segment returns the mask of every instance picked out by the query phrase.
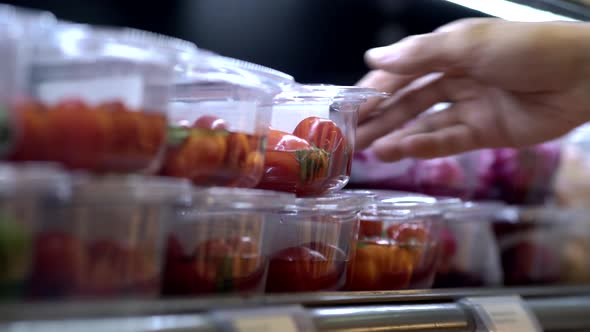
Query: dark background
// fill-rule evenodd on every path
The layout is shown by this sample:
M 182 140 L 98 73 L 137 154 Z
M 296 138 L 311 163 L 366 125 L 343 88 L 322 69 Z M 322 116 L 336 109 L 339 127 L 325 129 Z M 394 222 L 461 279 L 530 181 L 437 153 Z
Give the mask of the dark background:
M 255 62 L 287 72 L 301 82 L 341 84 L 352 84 L 367 71 L 363 61 L 363 54 L 366 49 L 394 42 L 407 35 L 429 32 L 439 26 L 456 19 L 484 15 L 442 0 L 211 0 L 122 1 L 108 0 L 16 0 L 4 2 L 16 5 L 52 11 L 58 18 L 85 23 L 120 26 L 129 26 L 170 35 L 193 41 L 199 46 L 222 54 Z

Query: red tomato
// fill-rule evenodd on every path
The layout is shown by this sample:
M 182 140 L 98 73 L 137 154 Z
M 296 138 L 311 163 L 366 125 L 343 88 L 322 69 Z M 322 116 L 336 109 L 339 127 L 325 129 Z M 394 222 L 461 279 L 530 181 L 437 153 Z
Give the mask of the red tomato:
M 428 240 L 428 236 L 426 228 L 422 225 L 417 223 L 398 223 L 400 224 L 395 224 L 388 227 L 387 232 L 388 236 L 393 240 L 397 242 L 401 245 L 426 245 Z
M 333 175 L 339 175 L 348 171 L 348 165 L 350 162 L 352 154 L 341 130 L 333 121 L 316 117 L 309 117 L 300 122 L 295 129 L 293 134 L 308 141 L 313 146 L 322 149 L 330 153 L 330 169 Z
M 396 290 L 406 288 L 410 282 L 414 265 L 413 259 L 409 252 L 395 245 L 366 242 L 360 242 L 356 245 L 356 249 L 349 267 L 347 285 L 345 289 L 355 291 L 386 290 Z
M 370 220 L 362 220 L 361 218 L 360 222 L 359 233 L 359 237 L 380 237 L 383 229 L 383 223 L 382 221 Z
M 110 129 L 106 126 L 100 113 L 90 108 L 82 102 L 77 100 L 65 100 L 55 105 L 48 113 L 47 116 L 50 124 L 51 140 L 50 159 L 61 161 L 69 167 L 76 168 L 85 168 L 96 169 L 100 167 L 101 162 L 108 147 L 108 143 L 110 139 Z
M 247 135 L 240 133 L 230 133 L 227 138 L 227 152 L 225 157 L 225 161 L 224 165 L 229 168 L 238 169 L 245 166 L 248 155 L 251 149 Z
M 207 184 L 214 180 L 213 177 L 223 166 L 227 146 L 226 137 L 222 135 L 212 132 L 191 131 L 188 138 L 178 147 L 170 147 L 166 155 L 162 171 L 163 175 L 187 178 L 198 184 Z
M 309 142 L 304 139 L 298 137 L 290 134 L 286 132 L 270 129 L 268 134 L 267 143 L 267 150 L 274 151 L 287 151 L 308 150 L 313 149 Z
M 267 284 L 267 291 L 272 292 L 307 291 L 332 290 L 337 287 L 341 276 L 344 274 L 344 265 L 346 260 L 346 256 L 343 251 L 336 247 L 315 242 L 295 247 L 286 248 L 276 253 L 270 260 Z
M 228 125 L 226 121 L 217 117 L 209 115 L 205 115 L 197 119 L 192 126 L 194 128 L 202 129 L 221 130 L 228 130 Z
M 316 117 L 310 117 L 301 121 L 294 130 L 293 135 L 301 138 L 307 141 L 315 147 L 326 150 L 331 153 L 344 148 L 344 137 L 340 129 L 333 121 Z
M 265 164 L 265 173 L 261 184 L 262 188 L 287 187 L 294 189 L 326 178 L 328 167 L 328 154 L 323 150 L 312 147 L 307 141 L 287 133 L 271 129 L 269 134 Z
M 81 283 L 85 273 L 87 260 L 86 251 L 80 241 L 69 234 L 62 232 L 45 232 L 37 236 L 35 244 L 35 252 L 33 262 L 33 278 L 32 282 L 35 293 L 39 295 L 50 294 L 72 294 Z
M 12 159 L 17 160 L 46 160 L 47 155 L 51 148 L 49 141 L 50 135 L 47 119 L 47 108 L 40 103 L 27 100 L 16 105 L 16 111 L 18 128 L 16 145 Z

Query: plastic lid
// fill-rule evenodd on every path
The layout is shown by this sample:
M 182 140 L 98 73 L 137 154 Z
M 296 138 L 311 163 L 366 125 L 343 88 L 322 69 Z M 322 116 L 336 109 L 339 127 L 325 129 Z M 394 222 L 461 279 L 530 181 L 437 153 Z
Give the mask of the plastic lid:
M 220 187 L 196 187 L 193 191 L 193 201 L 195 205 L 207 209 L 243 210 L 258 211 L 265 211 L 280 210 L 296 198 L 293 194 L 257 189 L 234 188 Z
M 446 210 L 455 207 L 459 207 L 463 205 L 465 203 L 460 198 L 452 197 L 433 197 L 436 199 L 436 203 L 439 208 L 443 210 Z
M 330 101 L 349 100 L 364 101 L 370 98 L 376 97 L 383 98 L 388 96 L 389 94 L 375 90 L 375 89 L 352 86 L 344 86 L 315 84 L 304 85 L 298 84 L 291 86 L 276 97 L 275 102 L 279 103 L 297 101 L 301 102 L 318 101 Z
M 187 85 L 212 86 L 223 84 L 233 85 L 263 91 L 272 97 L 280 93 L 284 88 L 284 86 L 292 83 L 292 77 L 288 75 L 272 69 L 240 60 L 222 56 L 216 54 L 206 50 L 199 50 L 199 52 L 187 58 L 175 67 L 176 77 L 175 82 L 177 86 Z
M 0 193 L 3 197 L 18 196 L 23 195 L 32 196 L 42 194 L 68 195 L 71 191 L 71 178 L 58 164 L 48 163 L 22 163 L 16 164 L 0 163 Z
M 496 213 L 494 214 L 495 222 L 510 223 L 544 225 L 554 225 L 563 222 L 573 222 L 580 213 L 587 214 L 587 211 L 571 209 L 565 209 L 557 207 L 542 206 L 534 207 L 522 207 L 506 206 L 502 209 L 496 209 Z
M 136 33 L 136 30 L 130 30 L 122 28 L 105 27 L 60 21 L 43 40 L 39 41 L 36 46 L 36 62 L 53 62 L 63 59 L 84 59 L 92 61 L 102 58 L 114 58 L 127 59 L 138 62 L 158 63 L 172 65 L 173 63 L 170 52 L 157 52 L 157 47 L 147 47 L 154 44 L 155 36 L 148 33 Z M 160 44 L 164 44 L 163 40 Z M 170 46 L 170 50 L 174 47 Z
M 36 36 L 45 32 L 49 29 L 54 27 L 57 22 L 55 15 L 46 11 L 40 11 L 27 8 L 13 6 L 4 4 L 0 4 L 0 24 L 4 29 L 8 28 L 12 29 L 17 28 L 28 37 Z
M 444 214 L 446 219 L 451 220 L 457 220 L 461 221 L 466 219 L 470 220 L 477 219 L 493 219 L 500 215 L 505 214 L 508 220 L 513 220 L 515 210 L 500 202 L 463 202 L 465 203 L 452 206 L 446 209 Z
M 155 203 L 190 202 L 191 196 L 191 184 L 188 180 L 164 177 L 151 177 L 136 175 L 113 175 L 102 177 L 87 177 L 84 181 L 80 181 L 76 184 L 75 189 L 76 198 L 78 201 L 94 203 L 125 204 L 136 202 Z
M 336 213 L 340 212 L 345 213 L 357 213 L 372 203 L 374 199 L 370 196 L 366 196 L 352 193 L 335 193 L 320 197 L 297 198 L 290 204 L 285 209 L 300 212 L 306 211 L 310 212 L 312 211 Z
M 401 220 L 413 218 L 424 217 L 437 216 L 441 215 L 441 211 L 436 203 L 436 199 L 425 195 L 415 194 L 409 194 L 401 192 L 390 192 L 390 195 L 378 197 L 376 201 L 362 211 L 363 218 L 374 217 L 380 220 L 386 219 L 389 220 Z

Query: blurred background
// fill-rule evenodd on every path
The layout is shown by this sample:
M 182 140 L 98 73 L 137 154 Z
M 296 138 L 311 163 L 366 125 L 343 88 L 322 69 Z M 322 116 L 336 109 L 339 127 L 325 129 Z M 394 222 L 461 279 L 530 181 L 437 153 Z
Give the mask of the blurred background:
M 353 84 L 368 70 L 363 61 L 363 53 L 368 48 L 392 43 L 407 35 L 429 32 L 441 25 L 460 18 L 485 16 L 478 12 L 442 0 L 341 0 L 335 1 L 315 0 L 188 0 L 143 1 L 90 0 L 16 0 L 4 2 L 22 6 L 53 11 L 59 18 L 86 23 L 133 27 L 170 35 L 193 41 L 199 46 L 228 56 L 235 57 L 273 67 L 293 75 L 298 81 L 312 83 Z

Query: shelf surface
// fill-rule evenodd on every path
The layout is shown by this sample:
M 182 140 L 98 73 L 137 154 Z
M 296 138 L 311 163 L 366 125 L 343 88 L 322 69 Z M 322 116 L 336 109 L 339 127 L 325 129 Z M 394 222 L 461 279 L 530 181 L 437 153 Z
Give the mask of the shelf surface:
M 217 297 L 194 299 L 178 299 L 142 301 L 44 303 L 6 303 L 0 305 L 0 332 L 9 331 L 19 332 L 54 331 L 66 332 L 73 331 L 88 332 L 193 331 L 221 331 L 218 322 L 211 313 L 220 310 L 246 310 L 254 308 L 273 308 L 292 305 L 300 306 L 319 331 L 415 331 L 447 331 L 451 332 L 474 331 L 474 318 L 458 301 L 466 297 L 483 296 L 520 295 L 524 298 L 541 323 L 545 331 L 590 331 L 590 286 L 571 287 L 532 287 L 522 288 L 434 290 L 386 292 L 288 294 L 283 295 L 240 297 Z
M 32 303 L 6 303 L 0 305 L 0 321 L 100 317 L 111 317 L 141 315 L 158 315 L 192 313 L 200 313 L 215 309 L 244 308 L 299 304 L 309 308 L 361 305 L 440 303 L 449 303 L 466 297 L 481 296 L 493 296 L 517 294 L 525 298 L 562 297 L 585 295 L 590 296 L 590 285 L 588 286 L 501 288 L 497 289 L 445 289 L 371 292 L 327 292 L 292 294 L 239 297 L 235 296 L 219 297 L 203 297 L 191 299 L 137 300 L 90 302 L 64 302 L 56 303 L 52 302 Z

